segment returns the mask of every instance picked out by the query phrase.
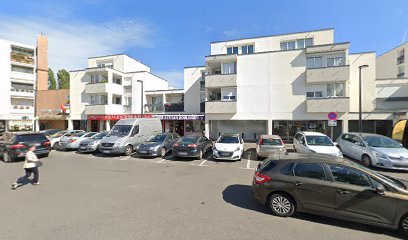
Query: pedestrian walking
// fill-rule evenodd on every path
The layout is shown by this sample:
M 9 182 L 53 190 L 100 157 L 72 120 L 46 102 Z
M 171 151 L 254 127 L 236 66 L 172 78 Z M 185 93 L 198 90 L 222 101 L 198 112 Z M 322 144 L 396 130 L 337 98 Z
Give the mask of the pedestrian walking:
M 23 167 L 25 171 L 25 175 L 19 178 L 16 182 L 12 184 L 12 189 L 14 190 L 21 186 L 22 186 L 29 183 L 30 181 L 29 179 L 31 175 L 32 173 L 33 175 L 32 185 L 38 185 L 40 184 L 39 179 L 39 173 L 38 168 L 41 164 L 41 163 L 38 159 L 35 153 L 36 147 L 35 145 L 28 145 L 28 150 L 25 156 L 25 161 Z

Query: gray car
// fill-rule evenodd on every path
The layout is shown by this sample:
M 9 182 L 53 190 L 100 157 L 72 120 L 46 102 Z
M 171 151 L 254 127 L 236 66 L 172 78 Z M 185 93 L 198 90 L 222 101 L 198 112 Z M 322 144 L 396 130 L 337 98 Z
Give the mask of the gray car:
M 173 145 L 180 137 L 181 136 L 175 133 L 159 133 L 149 137 L 146 141 L 140 144 L 136 147 L 136 152 L 141 156 L 152 156 L 156 157 L 158 156 L 163 157 L 172 149 Z
M 267 158 L 270 154 L 281 153 L 286 153 L 287 151 L 285 147 L 284 143 L 280 137 L 281 136 L 275 135 L 261 135 L 261 136 L 258 141 L 256 147 L 257 158 L 260 160 Z
M 88 139 L 82 140 L 79 146 L 78 152 L 85 153 L 85 152 L 89 153 L 97 151 L 99 148 L 99 146 L 101 141 L 108 133 L 109 132 L 105 131 L 97 134 Z
M 364 166 L 369 167 L 373 166 L 382 168 L 393 169 L 408 169 L 408 150 L 405 148 L 398 142 L 392 139 L 381 135 L 366 133 L 343 133 L 337 140 L 338 145 L 344 155 L 346 155 L 354 159 L 361 161 Z
M 59 143 L 60 149 L 65 150 L 74 150 L 78 149 L 81 142 L 82 141 L 89 138 L 94 136 L 94 135 L 98 133 L 94 132 L 80 132 L 70 135 L 69 135 L 62 137 Z

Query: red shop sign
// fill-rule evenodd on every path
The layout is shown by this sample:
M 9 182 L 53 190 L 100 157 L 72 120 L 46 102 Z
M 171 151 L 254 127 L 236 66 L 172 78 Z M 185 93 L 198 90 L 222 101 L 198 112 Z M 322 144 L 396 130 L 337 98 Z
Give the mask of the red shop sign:
M 117 120 L 129 118 L 153 118 L 153 115 L 149 114 L 123 114 L 121 115 L 88 115 L 87 118 L 89 120 Z

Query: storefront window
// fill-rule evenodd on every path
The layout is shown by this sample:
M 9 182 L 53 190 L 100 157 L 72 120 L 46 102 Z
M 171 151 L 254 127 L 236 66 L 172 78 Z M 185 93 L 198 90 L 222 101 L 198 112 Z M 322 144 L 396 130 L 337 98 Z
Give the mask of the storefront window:
M 203 133 L 204 127 L 204 122 L 199 120 L 186 120 L 185 123 L 185 133 Z
M 330 137 L 331 135 L 331 128 L 327 124 L 327 120 L 321 120 L 289 121 L 282 120 L 278 121 L 273 121 L 273 134 L 279 135 L 285 142 L 292 142 L 294 136 L 297 132 L 302 131 L 319 132 L 325 134 Z M 333 127 L 333 138 L 335 139 L 341 134 L 342 128 L 342 121 L 338 120 L 337 123 L 337 127 Z

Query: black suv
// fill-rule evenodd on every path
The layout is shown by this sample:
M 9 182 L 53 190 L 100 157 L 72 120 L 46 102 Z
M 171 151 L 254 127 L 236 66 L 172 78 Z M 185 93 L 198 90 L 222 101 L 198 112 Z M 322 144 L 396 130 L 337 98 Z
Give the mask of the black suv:
M 5 133 L 0 136 L 0 153 L 2 156 L 4 162 L 11 162 L 17 159 L 25 157 L 27 151 L 28 145 L 32 145 L 32 144 L 36 145 L 36 150 L 35 152 L 38 157 L 48 157 L 49 153 L 51 150 L 51 146 L 50 141 L 46 138 L 44 134 L 40 133 Z

